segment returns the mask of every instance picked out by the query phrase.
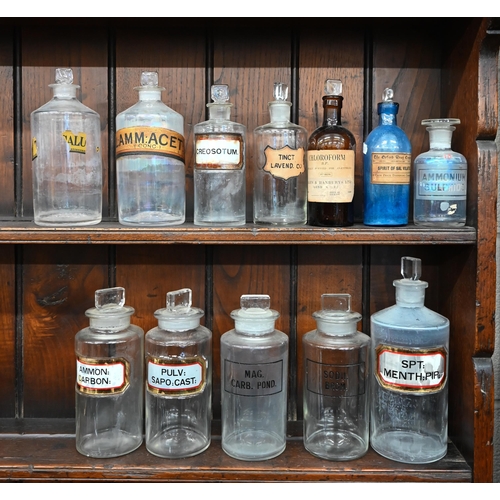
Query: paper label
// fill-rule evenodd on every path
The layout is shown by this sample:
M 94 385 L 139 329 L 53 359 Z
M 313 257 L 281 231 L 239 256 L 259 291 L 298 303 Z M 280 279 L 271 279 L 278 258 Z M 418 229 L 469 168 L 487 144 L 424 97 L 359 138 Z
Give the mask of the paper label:
M 211 169 L 232 170 L 240 169 L 244 166 L 243 149 L 243 140 L 241 134 L 231 134 L 207 134 L 203 135 L 199 134 L 195 135 L 195 168 Z
M 263 168 L 263 170 L 270 173 L 273 177 L 287 180 L 290 178 L 297 177 L 305 172 L 304 155 L 304 148 L 292 149 L 288 146 L 277 150 L 267 146 L 264 151 L 266 162 Z
M 204 388 L 206 377 L 206 363 L 204 359 L 195 357 L 196 358 L 183 358 L 182 362 L 178 358 L 160 359 L 152 358 L 148 360 L 147 367 L 147 376 L 148 390 L 156 394 L 160 394 L 172 396 L 177 396 L 201 392 Z
M 308 152 L 308 202 L 315 202 L 340 203 L 347 203 L 352 202 L 354 196 L 355 176 L 355 152 L 352 150 L 314 150 Z
M 82 132 L 75 134 L 69 130 L 67 130 L 62 133 L 63 138 L 69 146 L 69 152 L 72 153 L 85 154 L 86 150 L 87 138 L 86 133 Z
M 116 132 L 116 158 L 128 155 L 137 155 L 152 154 L 162 156 L 170 157 L 184 162 L 185 155 L 184 142 L 184 137 L 177 132 L 165 128 L 155 127 L 130 127 L 121 129 Z
M 447 377 L 447 351 L 443 348 L 429 351 L 396 349 L 388 346 L 381 345 L 376 348 L 376 375 L 381 385 L 389 389 L 401 392 L 422 392 L 426 393 L 437 392 L 444 387 Z
M 410 184 L 411 162 L 411 154 L 401 153 L 380 153 L 372 153 L 372 160 L 371 183 L 374 184 L 391 184 L 408 185 Z
M 128 377 L 129 370 L 127 361 L 122 359 L 100 360 L 77 358 L 76 366 L 77 372 L 77 387 L 81 392 L 89 394 L 114 394 L 122 392 L 129 386 Z

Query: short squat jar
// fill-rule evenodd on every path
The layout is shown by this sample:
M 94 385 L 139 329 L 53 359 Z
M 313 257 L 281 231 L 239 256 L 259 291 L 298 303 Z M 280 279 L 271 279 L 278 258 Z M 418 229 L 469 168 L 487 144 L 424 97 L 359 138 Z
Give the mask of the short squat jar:
M 87 310 L 86 314 L 90 320 L 90 326 L 78 332 L 75 338 L 76 368 L 76 449 L 83 455 L 96 458 L 107 458 L 120 456 L 131 452 L 140 446 L 143 440 L 143 356 L 144 332 L 140 327 L 130 324 L 130 318 L 134 312 L 133 308 L 125 305 L 125 290 L 119 287 L 95 291 L 95 307 Z
M 369 444 L 369 380 L 370 338 L 364 333 L 357 331 L 357 324 L 361 319 L 361 315 L 350 310 L 351 295 L 346 294 L 323 294 L 321 299 L 322 309 L 312 314 L 318 328 L 304 335 L 303 342 L 304 382 L 303 387 L 304 419 L 304 446 L 311 454 L 327 460 L 345 461 L 359 458 L 367 452 Z
M 221 346 L 222 448 L 226 454 L 237 459 L 251 461 L 271 459 L 281 454 L 286 448 L 288 338 L 283 332 L 275 329 L 275 322 L 280 315 L 277 311 L 270 309 L 270 297 L 266 295 L 243 295 L 240 300 L 241 308 L 232 312 L 231 316 L 235 321 L 235 328 L 221 336 Z
M 167 307 L 154 312 L 159 325 L 147 332 L 145 343 L 147 371 L 146 398 L 146 448 L 151 454 L 165 458 L 182 458 L 196 455 L 207 449 L 211 441 L 212 341 L 211 331 L 200 324 L 200 319 L 204 314 L 202 310 L 192 306 L 192 291 L 187 288 L 167 293 Z

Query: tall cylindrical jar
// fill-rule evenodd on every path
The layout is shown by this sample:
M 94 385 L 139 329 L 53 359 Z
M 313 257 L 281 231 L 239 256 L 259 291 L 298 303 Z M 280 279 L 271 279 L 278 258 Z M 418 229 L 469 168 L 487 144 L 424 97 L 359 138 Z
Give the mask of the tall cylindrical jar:
M 294 225 L 304 225 L 307 221 L 307 171 L 306 164 L 307 142 L 308 138 L 306 129 L 290 121 L 291 102 L 287 101 L 288 93 L 288 85 L 280 82 L 274 84 L 273 101 L 268 103 L 271 122 L 254 129 L 255 145 L 255 159 L 253 198 L 253 219 L 255 224 L 283 226 Z
M 314 312 L 313 316 L 317 323 L 317 329 L 305 334 L 303 340 L 304 381 L 303 386 L 304 424 L 303 442 L 306 450 L 318 457 L 330 460 L 345 461 L 359 458 L 367 452 L 369 444 L 369 376 L 370 337 L 357 330 L 357 324 L 361 319 L 361 314 L 351 311 L 350 306 L 351 296 L 347 294 L 322 294 L 322 311 Z
M 76 368 L 77 373 L 76 386 L 76 448 L 82 454 L 90 457 L 101 458 L 115 457 L 129 453 L 139 447 L 143 440 L 143 417 L 144 407 L 143 398 L 144 332 L 140 327 L 130 324 L 130 318 L 134 311 L 133 307 L 125 306 L 125 290 L 120 287 L 98 290 L 95 294 L 95 308 L 87 309 L 86 314 L 90 320 L 90 326 L 78 332 L 75 338 Z
M 100 115 L 77 100 L 76 92 L 80 85 L 73 85 L 73 71 L 68 68 L 57 68 L 55 74 L 55 83 L 50 85 L 53 91 L 53 98 L 47 103 L 31 113 L 32 162 L 33 198 L 34 222 L 42 226 L 84 226 L 100 223 L 102 216 L 102 181 L 101 130 Z
M 372 315 L 371 320 L 372 354 L 371 444 L 373 449 L 386 458 L 405 463 L 422 464 L 437 461 L 446 455 L 448 443 L 448 384 L 449 320 L 424 306 L 425 293 L 428 283 L 420 280 L 421 260 L 410 257 L 403 257 L 401 263 L 402 279 L 393 281 L 396 288 L 396 304 Z
M 182 224 L 185 220 L 185 170 L 184 117 L 163 103 L 161 99 L 161 92 L 166 89 L 158 86 L 158 72 L 145 71 L 141 72 L 141 85 L 135 88 L 139 95 L 139 101 L 116 116 L 116 149 L 118 212 L 119 222 L 124 225 L 135 226 L 162 226 Z
M 230 120 L 232 104 L 229 100 L 229 89 L 227 85 L 211 85 L 211 96 L 214 102 L 207 104 L 209 119 L 194 126 L 194 224 L 200 226 L 240 226 L 245 224 L 246 220 L 246 126 Z
M 286 444 L 288 351 L 288 336 L 275 328 L 275 322 L 279 316 L 278 312 L 270 309 L 270 297 L 266 295 L 242 295 L 240 302 L 241 308 L 232 312 L 231 316 L 235 322 L 235 328 L 221 335 L 221 347 L 222 450 L 233 458 L 250 461 L 266 460 L 277 456 L 285 450 Z
M 200 325 L 200 319 L 203 315 L 203 311 L 192 306 L 192 291 L 186 288 L 167 293 L 167 307 L 154 312 L 159 325 L 147 332 L 145 343 L 147 372 L 146 395 L 146 447 L 149 452 L 162 458 L 180 458 L 194 456 L 207 449 L 211 441 L 212 345 L 212 333 L 205 327 Z

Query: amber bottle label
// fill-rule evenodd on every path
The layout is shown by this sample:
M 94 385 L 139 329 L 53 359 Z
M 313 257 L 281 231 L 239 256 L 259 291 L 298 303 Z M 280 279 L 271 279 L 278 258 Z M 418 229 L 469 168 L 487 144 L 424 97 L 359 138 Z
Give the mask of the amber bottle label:
M 354 195 L 355 177 L 355 152 L 352 150 L 312 150 L 308 152 L 308 202 L 315 202 L 338 203 L 347 203 L 352 202 Z
M 225 375 L 224 380 L 224 390 L 229 393 L 242 396 L 267 396 L 279 393 L 283 390 L 283 360 L 267 363 L 252 364 L 240 363 L 225 359 L 224 364 Z
M 376 375 L 380 384 L 386 388 L 397 392 L 426 393 L 439 392 L 445 385 L 447 377 L 447 353 L 445 349 L 420 350 L 402 349 L 379 344 L 376 350 Z
M 183 396 L 190 394 L 201 392 L 205 386 L 206 378 L 206 361 L 201 357 L 183 358 L 171 357 L 173 358 L 149 358 L 147 365 L 147 380 L 148 390 L 155 394 L 173 396 Z
M 411 154 L 399 153 L 373 153 L 372 154 L 372 161 L 371 184 L 398 184 L 402 185 L 406 184 L 410 184 L 411 160 Z
M 275 149 L 267 146 L 264 151 L 266 162 L 263 168 L 263 170 L 270 173 L 273 177 L 286 180 L 295 177 L 297 177 L 305 172 L 304 155 L 304 148 L 292 149 L 288 146 L 280 149 Z
M 99 395 L 121 393 L 129 386 L 129 365 L 127 361 L 123 359 L 111 359 L 101 360 L 78 357 L 76 363 L 77 375 L 77 379 L 76 383 L 77 387 L 82 393 Z
M 365 381 L 366 377 L 365 368 L 365 363 L 360 363 L 340 365 L 336 364 L 326 364 L 307 359 L 306 362 L 306 389 L 313 393 L 328 397 L 353 397 L 365 394 L 366 390 L 366 386 Z
M 242 169 L 244 164 L 243 151 L 243 137 L 239 134 L 195 134 L 195 168 L 204 169 L 236 170 Z
M 121 129 L 116 132 L 116 157 L 118 158 L 129 155 L 139 155 L 152 154 L 162 156 L 170 157 L 184 162 L 185 155 L 184 142 L 184 137 L 177 132 L 165 128 L 155 127 L 139 127 L 130 127 Z

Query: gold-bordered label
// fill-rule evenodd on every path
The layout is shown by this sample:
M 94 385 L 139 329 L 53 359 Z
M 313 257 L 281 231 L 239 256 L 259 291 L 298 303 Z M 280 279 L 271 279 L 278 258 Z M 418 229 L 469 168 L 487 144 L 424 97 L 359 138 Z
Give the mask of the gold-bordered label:
M 188 358 L 171 357 L 165 358 L 148 357 L 147 364 L 147 387 L 150 392 L 157 395 L 180 396 L 192 395 L 203 391 L 206 384 L 207 361 L 204 358 L 195 356 Z
M 410 184 L 411 160 L 411 154 L 407 153 L 383 153 L 373 152 L 372 157 L 371 184 L 394 184 L 403 185 Z
M 69 152 L 71 153 L 86 154 L 87 136 L 85 132 L 74 133 L 69 130 L 65 130 L 62 135 L 69 147 Z
M 304 155 L 304 148 L 293 149 L 288 146 L 280 149 L 275 149 L 267 146 L 264 151 L 266 162 L 263 168 L 263 170 L 270 173 L 273 177 L 287 180 L 294 177 L 297 177 L 305 172 Z
M 157 127 L 130 127 L 121 129 L 116 132 L 116 157 L 118 158 L 129 155 L 140 155 L 149 154 L 170 157 L 184 162 L 185 156 L 185 152 L 184 137 L 177 132 L 165 128 Z
M 355 154 L 354 150 L 312 150 L 308 152 L 308 202 L 315 202 L 340 203 L 347 203 L 352 202 L 354 196 L 355 178 Z
M 130 367 L 127 360 L 120 358 L 96 359 L 77 357 L 76 364 L 77 375 L 76 382 L 76 386 L 79 391 L 86 394 L 98 395 L 117 394 L 124 392 L 129 386 Z
M 445 348 L 427 349 L 404 349 L 380 344 L 376 349 L 376 377 L 382 386 L 393 391 L 417 393 L 433 393 L 438 392 L 446 385 L 448 353 Z
M 211 133 L 209 134 L 195 134 L 195 168 L 200 169 L 233 170 L 241 170 L 244 165 L 244 146 L 242 134 L 230 133 L 221 134 L 217 133 Z

